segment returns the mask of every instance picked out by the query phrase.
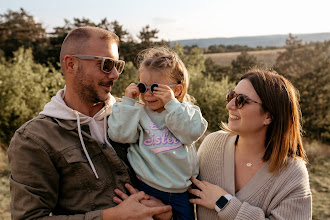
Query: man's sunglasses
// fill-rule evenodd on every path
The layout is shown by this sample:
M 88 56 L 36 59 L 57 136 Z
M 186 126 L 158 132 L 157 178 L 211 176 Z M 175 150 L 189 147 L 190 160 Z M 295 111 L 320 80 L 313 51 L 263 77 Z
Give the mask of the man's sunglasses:
M 250 101 L 261 105 L 263 104 L 250 99 L 248 96 L 241 94 L 236 94 L 235 91 L 231 90 L 229 90 L 226 96 L 226 100 L 228 104 L 234 97 L 235 99 L 235 105 L 237 109 L 241 109 L 247 101 Z
M 147 92 L 148 88 L 151 92 L 152 93 L 153 93 L 155 88 L 158 87 L 158 83 L 154 83 L 150 86 L 147 86 L 143 83 L 141 82 L 137 84 L 137 86 L 139 90 L 139 92 L 143 94 Z M 179 84 L 172 84 L 167 86 L 172 87 L 173 87 Z
M 110 73 L 112 71 L 114 67 L 116 68 L 118 73 L 120 74 L 122 73 L 124 69 L 125 61 L 119 60 L 115 60 L 111 58 L 107 57 L 96 56 L 88 55 L 71 55 L 74 57 L 85 60 L 100 60 L 102 61 L 101 66 L 101 70 L 106 73 Z

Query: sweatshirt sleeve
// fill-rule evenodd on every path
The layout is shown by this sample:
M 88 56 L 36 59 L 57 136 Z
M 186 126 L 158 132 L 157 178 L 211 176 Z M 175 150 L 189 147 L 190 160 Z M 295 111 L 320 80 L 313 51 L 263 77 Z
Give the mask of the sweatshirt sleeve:
M 190 145 L 196 141 L 203 135 L 207 128 L 208 123 L 203 117 L 201 112 L 198 106 L 193 105 L 187 102 L 180 103 L 177 99 L 173 99 L 165 105 L 165 108 L 168 112 L 165 119 L 166 124 L 168 128 L 181 142 L 186 145 Z
M 111 140 L 121 143 L 134 143 L 138 141 L 139 135 L 139 124 L 141 108 L 135 105 L 135 100 L 127 97 L 123 97 L 123 101 L 115 103 L 112 108 L 112 112 L 108 120 L 108 134 Z

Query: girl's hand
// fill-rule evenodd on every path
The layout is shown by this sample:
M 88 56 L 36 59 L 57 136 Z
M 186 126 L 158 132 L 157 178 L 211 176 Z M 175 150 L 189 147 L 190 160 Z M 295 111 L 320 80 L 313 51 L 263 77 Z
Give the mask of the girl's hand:
M 225 190 L 218 186 L 210 183 L 206 181 L 200 181 L 193 177 L 189 179 L 200 189 L 189 189 L 189 192 L 199 198 L 188 200 L 192 203 L 203 206 L 209 209 L 214 210 L 216 201 L 222 196 L 228 194 Z
M 162 84 L 158 84 L 158 87 L 155 87 L 153 92 L 154 96 L 162 100 L 165 105 L 170 101 L 173 99 L 175 99 L 175 96 L 173 91 L 169 86 Z
M 138 88 L 135 83 L 131 83 L 126 89 L 125 92 L 125 96 L 130 98 L 135 99 L 140 93 Z

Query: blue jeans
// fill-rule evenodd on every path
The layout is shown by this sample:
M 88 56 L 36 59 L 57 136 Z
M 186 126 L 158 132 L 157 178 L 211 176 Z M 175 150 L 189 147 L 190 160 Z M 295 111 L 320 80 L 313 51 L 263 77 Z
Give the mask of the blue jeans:
M 187 191 L 183 193 L 174 193 L 164 192 L 156 189 L 139 180 L 137 180 L 137 186 L 138 190 L 143 191 L 147 194 L 155 197 L 163 202 L 164 204 L 172 206 L 173 218 L 175 220 L 194 220 L 195 218 L 194 213 L 194 209 L 193 204 L 189 203 L 190 195 Z

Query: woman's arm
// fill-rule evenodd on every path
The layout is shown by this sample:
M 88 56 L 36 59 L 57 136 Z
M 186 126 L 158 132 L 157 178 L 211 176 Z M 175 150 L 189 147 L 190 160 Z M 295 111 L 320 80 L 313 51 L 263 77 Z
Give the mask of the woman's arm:
M 311 219 L 311 208 L 312 202 L 310 193 L 306 193 L 305 186 L 301 186 L 291 190 L 289 194 L 275 196 L 272 203 L 267 208 L 267 213 L 264 212 L 262 208 L 252 205 L 247 202 L 243 202 L 234 196 L 232 198 L 224 208 L 218 214 L 219 219 L 243 219 L 247 220 L 277 219 Z M 190 189 L 189 192 L 199 197 L 200 198 L 191 199 L 190 202 L 207 208 L 215 211 L 215 203 L 222 195 L 228 194 L 225 190 L 218 186 L 205 181 L 200 181 L 192 177 L 191 180 L 199 189 Z

